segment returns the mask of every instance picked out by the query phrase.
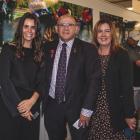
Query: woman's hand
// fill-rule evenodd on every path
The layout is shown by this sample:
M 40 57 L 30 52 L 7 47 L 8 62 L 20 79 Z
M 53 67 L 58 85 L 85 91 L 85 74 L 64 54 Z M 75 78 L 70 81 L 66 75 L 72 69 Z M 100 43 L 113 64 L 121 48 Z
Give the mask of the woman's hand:
M 22 117 L 30 121 L 32 121 L 33 114 L 30 112 L 32 111 L 28 112 L 27 112 L 20 114 Z
M 31 109 L 33 106 L 37 101 L 39 97 L 39 94 L 36 92 L 35 91 L 30 99 L 27 99 L 23 100 L 18 104 L 17 108 L 21 116 L 25 118 L 30 121 L 32 120 L 33 115 L 31 111 Z
M 26 113 L 30 111 L 34 103 L 31 99 L 27 99 L 22 101 L 18 104 L 17 108 L 20 114 L 25 113 L 26 111 Z
M 126 118 L 125 120 L 128 126 L 131 130 L 134 130 L 136 127 L 136 120 L 133 116 L 133 118 Z
M 17 108 L 19 112 L 20 114 L 21 112 L 21 114 L 26 112 L 30 112 L 31 109 L 34 104 L 35 104 L 39 97 L 39 94 L 36 92 L 35 91 L 30 99 L 27 99 L 23 100 L 18 104 Z
M 21 116 L 30 121 L 32 120 L 32 114 L 30 110 L 31 110 L 32 106 L 33 105 L 31 100 L 29 99 L 27 99 L 22 101 L 18 104 L 17 108 L 20 114 L 20 116 Z

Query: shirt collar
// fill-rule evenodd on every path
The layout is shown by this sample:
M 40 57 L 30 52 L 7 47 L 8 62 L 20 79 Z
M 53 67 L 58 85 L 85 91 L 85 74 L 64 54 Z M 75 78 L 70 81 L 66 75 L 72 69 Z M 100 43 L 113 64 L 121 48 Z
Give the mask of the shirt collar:
M 60 39 L 59 40 L 59 44 L 61 47 L 63 43 L 66 43 L 68 47 L 72 47 L 74 40 L 75 39 L 72 39 L 67 42 L 65 42 Z

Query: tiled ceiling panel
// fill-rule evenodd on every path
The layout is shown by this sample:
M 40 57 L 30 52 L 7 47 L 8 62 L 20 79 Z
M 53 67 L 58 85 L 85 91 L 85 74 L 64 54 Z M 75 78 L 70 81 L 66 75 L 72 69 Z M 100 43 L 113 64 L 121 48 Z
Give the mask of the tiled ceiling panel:
M 128 7 L 132 7 L 132 0 L 106 0 L 108 1 L 115 4 L 122 6 L 126 8 Z

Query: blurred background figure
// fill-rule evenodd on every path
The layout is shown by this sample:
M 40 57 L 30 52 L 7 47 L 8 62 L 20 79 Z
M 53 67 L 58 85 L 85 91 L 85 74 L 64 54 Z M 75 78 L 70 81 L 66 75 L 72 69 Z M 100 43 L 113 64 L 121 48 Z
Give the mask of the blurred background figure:
M 125 46 L 128 51 L 129 56 L 131 61 L 132 61 L 133 65 L 133 78 L 134 76 L 133 80 L 134 92 L 135 90 L 134 94 L 135 92 L 134 96 L 135 94 L 134 98 L 135 96 L 134 100 L 135 98 L 135 105 L 136 109 L 140 108 L 140 50 L 139 41 L 134 40 L 133 38 L 129 37 L 126 42 L 126 46 Z
M 43 42 L 50 42 L 55 40 L 56 38 L 57 40 L 57 34 L 55 30 L 55 26 L 53 26 L 49 25 L 51 26 L 46 26 L 45 30 L 44 31 L 43 38 Z

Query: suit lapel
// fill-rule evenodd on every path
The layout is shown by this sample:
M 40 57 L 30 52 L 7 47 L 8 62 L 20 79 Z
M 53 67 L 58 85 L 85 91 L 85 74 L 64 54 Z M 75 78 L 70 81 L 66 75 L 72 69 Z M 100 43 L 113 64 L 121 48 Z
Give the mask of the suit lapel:
M 58 43 L 57 41 L 55 42 L 53 42 L 48 45 L 47 54 L 47 56 L 45 56 L 49 59 L 46 60 L 48 65 L 47 67 L 48 69 L 47 68 L 49 78 L 51 82 L 51 80 L 53 67 L 54 61 L 55 56 Z
M 73 70 L 76 60 L 75 62 L 76 58 L 75 58 L 77 55 L 79 46 L 78 48 L 77 38 L 76 40 L 75 38 L 71 51 L 69 61 L 67 69 L 66 83 L 66 87 L 67 87 L 67 83 L 71 83 L 69 82 L 72 72 L 72 68 Z

